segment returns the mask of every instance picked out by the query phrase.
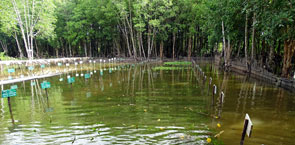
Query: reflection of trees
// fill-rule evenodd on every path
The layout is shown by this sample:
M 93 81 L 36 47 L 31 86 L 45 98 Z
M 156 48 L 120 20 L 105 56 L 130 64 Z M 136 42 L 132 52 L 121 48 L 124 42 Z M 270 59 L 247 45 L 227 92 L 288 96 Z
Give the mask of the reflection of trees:
M 284 90 L 280 89 L 278 89 L 278 92 L 276 100 L 275 107 L 276 117 L 279 118 L 281 117 L 281 111 L 285 105 L 283 104 L 284 102 Z

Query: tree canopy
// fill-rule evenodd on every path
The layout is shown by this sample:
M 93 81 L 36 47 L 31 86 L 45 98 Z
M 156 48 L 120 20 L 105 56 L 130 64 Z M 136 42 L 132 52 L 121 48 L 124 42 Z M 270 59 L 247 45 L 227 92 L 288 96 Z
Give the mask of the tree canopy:
M 295 32 L 295 1 L 285 0 L 277 1 L 267 0 L 154 0 L 50 0 L 1 0 L 0 5 L 0 35 L 1 49 L 6 55 L 32 58 L 37 57 L 69 57 L 73 56 L 102 57 L 116 56 L 148 59 L 154 57 L 167 58 L 199 56 L 207 56 L 220 55 L 224 66 L 229 66 L 231 61 L 236 58 L 241 58 L 250 71 L 253 65 L 261 66 L 272 72 L 288 77 L 294 72 Z

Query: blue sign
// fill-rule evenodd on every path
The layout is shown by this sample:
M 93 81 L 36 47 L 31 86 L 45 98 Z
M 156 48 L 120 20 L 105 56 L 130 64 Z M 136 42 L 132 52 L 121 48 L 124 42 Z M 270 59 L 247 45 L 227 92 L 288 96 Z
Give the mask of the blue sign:
M 14 73 L 15 71 L 15 69 L 13 68 L 9 69 L 8 68 L 8 73 Z
M 45 82 L 41 83 L 41 88 L 44 89 L 50 88 L 51 86 L 50 82 L 43 81 Z
M 10 97 L 17 96 L 16 89 L 11 89 L 9 90 L 2 90 L 2 98 L 6 98 Z
M 100 70 L 100 75 L 103 76 L 103 72 L 104 71 Z
M 34 70 L 34 66 L 31 66 L 27 68 L 31 71 Z
M 35 82 L 31 82 L 31 86 L 35 86 L 37 84 Z
M 72 78 L 68 78 L 68 83 L 70 84 L 75 82 L 75 77 L 70 77 Z
M 18 86 L 17 85 L 13 85 L 12 84 L 11 89 L 18 89 Z
M 85 74 L 85 79 L 89 79 L 90 78 L 90 74 Z
M 42 63 L 41 68 L 45 68 L 45 65 L 43 64 Z

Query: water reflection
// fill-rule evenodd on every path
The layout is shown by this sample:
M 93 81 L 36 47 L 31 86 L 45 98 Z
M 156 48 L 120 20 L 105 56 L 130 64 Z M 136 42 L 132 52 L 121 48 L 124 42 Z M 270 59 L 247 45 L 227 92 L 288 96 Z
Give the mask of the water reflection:
M 249 113 L 254 124 L 253 138 L 245 140 L 245 144 L 273 144 L 277 143 L 286 144 L 294 142 L 292 135 L 295 131 L 294 124 L 295 120 L 294 95 L 286 91 L 252 79 L 248 77 L 221 71 L 211 63 L 200 63 L 202 71 L 198 71 L 196 67 L 184 67 L 180 69 L 155 71 L 153 68 L 162 64 L 142 64 L 132 65 L 122 64 L 118 67 L 111 63 L 111 69 L 105 69 L 106 63 L 101 62 L 99 65 L 89 64 L 87 72 L 80 68 L 87 64 L 80 64 L 74 67 L 73 72 L 50 78 L 29 81 L 19 83 L 18 96 L 11 98 L 11 115 L 9 111 L 9 105 L 1 98 L 0 144 L 68 144 L 73 142 L 79 144 L 110 144 L 114 143 L 131 144 L 141 143 L 160 144 L 205 144 L 207 137 L 213 133 L 208 128 L 218 131 L 225 130 L 220 137 L 227 144 L 235 144 L 239 143 L 245 113 Z M 72 86 L 65 81 L 59 81 L 61 77 L 66 80 L 67 75 L 85 74 L 93 72 L 89 80 L 80 75 Z M 44 79 L 52 83 L 52 87 L 47 90 L 48 94 L 39 85 Z M 217 91 L 213 98 L 213 84 L 217 85 Z M 19 126 L 11 130 L 11 121 L 18 125 Z M 223 101 L 219 98 L 222 91 L 224 95 Z M 221 124 L 221 128 L 216 127 L 217 122 Z M 3 86 L 2 89 L 8 88 L 10 86 Z M 13 117 L 19 120 L 12 121 Z M 18 131 L 12 133 L 8 130 Z

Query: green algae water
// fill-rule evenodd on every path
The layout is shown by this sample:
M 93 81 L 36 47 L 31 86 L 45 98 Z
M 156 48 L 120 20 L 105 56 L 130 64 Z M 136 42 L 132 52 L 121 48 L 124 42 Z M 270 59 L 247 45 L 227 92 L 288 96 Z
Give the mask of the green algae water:
M 49 78 L 36 80 L 35 85 L 30 81 L 18 83 L 17 96 L 11 98 L 12 115 L 10 114 L 6 97 L 1 99 L 0 114 L 0 144 L 7 144 L 138 144 L 208 144 L 206 139 L 213 136 L 219 132 L 224 131 L 217 140 L 226 144 L 239 144 L 241 136 L 245 114 L 249 114 L 254 125 L 251 138 L 245 138 L 245 145 L 278 144 L 294 144 L 295 126 L 295 99 L 293 94 L 285 90 L 241 75 L 219 71 L 212 63 L 199 63 L 207 78 L 204 82 L 204 76 L 196 68 L 189 65 L 179 65 L 164 69 L 164 64 L 140 64 L 116 67 L 99 70 L 99 68 L 74 72 Z M 212 84 L 216 84 L 218 90 L 212 106 L 212 85 L 209 85 L 209 77 L 212 77 Z M 51 82 L 51 88 L 47 89 L 48 97 L 40 85 L 43 81 Z M 224 103 L 220 105 L 217 97 L 221 90 L 225 93 Z M 72 85 L 67 82 L 67 76 L 75 77 L 75 81 Z M 85 79 L 85 74 L 92 74 L 89 79 Z M 9 89 L 11 85 L 5 85 L 2 89 Z M 218 122 L 222 127 L 217 127 Z

